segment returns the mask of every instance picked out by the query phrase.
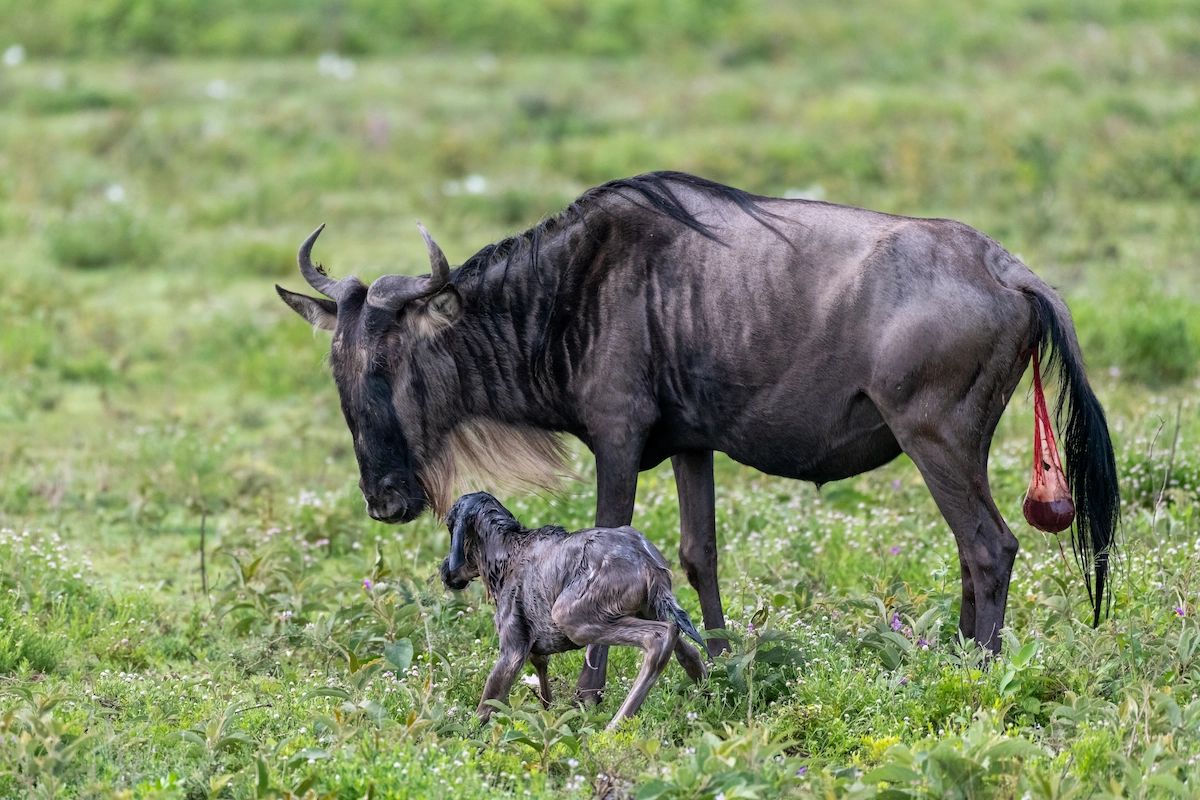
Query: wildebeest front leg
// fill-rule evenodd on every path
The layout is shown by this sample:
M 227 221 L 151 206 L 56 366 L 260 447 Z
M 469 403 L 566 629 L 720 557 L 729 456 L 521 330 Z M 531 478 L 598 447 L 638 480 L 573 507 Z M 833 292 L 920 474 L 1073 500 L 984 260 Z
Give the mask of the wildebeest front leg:
M 959 629 L 964 638 L 973 639 L 975 635 L 976 617 L 976 605 L 975 590 L 969 563 L 966 559 L 964 552 L 960 549 L 959 556 L 962 587 L 961 596 L 960 624 Z
M 619 527 L 631 524 L 636 494 L 638 467 L 641 445 L 634 447 L 626 443 L 616 445 L 595 445 L 597 471 L 597 502 L 596 527 Z M 590 649 L 577 685 L 578 699 L 584 703 L 598 703 L 605 684 L 608 655 L 608 646 L 598 646 Z
M 716 537 L 715 494 L 712 451 L 689 451 L 675 455 L 671 459 L 678 491 L 681 523 L 679 558 L 690 583 L 698 592 L 705 629 L 724 629 L 725 623 L 720 597 L 717 572 L 718 560 Z M 711 652 L 718 653 L 728 648 L 728 643 L 720 638 L 708 642 Z

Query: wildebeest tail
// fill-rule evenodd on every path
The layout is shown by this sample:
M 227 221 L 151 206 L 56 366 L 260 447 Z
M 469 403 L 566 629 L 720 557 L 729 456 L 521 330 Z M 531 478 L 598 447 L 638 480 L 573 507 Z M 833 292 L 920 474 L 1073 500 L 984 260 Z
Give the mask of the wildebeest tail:
M 1116 550 L 1116 535 L 1120 514 L 1120 496 L 1114 453 L 1104 412 L 1088 381 L 1072 320 L 1065 304 L 1044 285 L 1025 289 L 1035 311 L 1036 345 L 1045 369 L 1057 379 L 1059 393 L 1055 414 L 1063 445 L 1063 467 L 1077 509 L 1071 539 L 1074 553 L 1082 571 L 1094 612 L 1094 625 L 1098 626 L 1103 608 L 1107 615 L 1112 603 L 1109 567 Z M 1095 586 L 1089 574 L 1089 566 L 1094 567 Z
M 653 607 L 657 620 L 667 622 L 674 622 L 682 632 L 697 643 L 710 661 L 711 654 L 705 641 L 694 625 L 688 614 L 680 605 L 669 589 L 658 592 L 653 601 Z

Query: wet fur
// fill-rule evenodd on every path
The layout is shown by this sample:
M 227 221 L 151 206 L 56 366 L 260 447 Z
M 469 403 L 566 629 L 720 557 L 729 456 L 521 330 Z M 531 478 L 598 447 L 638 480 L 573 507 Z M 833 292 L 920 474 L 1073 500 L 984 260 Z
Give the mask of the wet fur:
M 493 496 L 479 492 L 459 498 L 446 517 L 451 533 L 451 551 L 440 569 L 445 587 L 460 591 L 478 576 L 496 602 L 495 620 L 502 652 L 487 682 L 477 712 L 484 720 L 490 713 L 489 700 L 503 700 L 526 660 L 533 659 L 538 668 L 542 700 L 549 703 L 549 687 L 544 677 L 547 656 L 597 644 L 639 645 L 647 654 L 640 674 L 613 723 L 636 712 L 673 652 L 692 679 L 701 681 L 706 671 L 697 651 L 678 637 L 681 630 L 705 647 L 690 619 L 671 592 L 671 571 L 659 551 L 634 528 L 591 528 L 569 533 L 560 527 L 524 528 Z

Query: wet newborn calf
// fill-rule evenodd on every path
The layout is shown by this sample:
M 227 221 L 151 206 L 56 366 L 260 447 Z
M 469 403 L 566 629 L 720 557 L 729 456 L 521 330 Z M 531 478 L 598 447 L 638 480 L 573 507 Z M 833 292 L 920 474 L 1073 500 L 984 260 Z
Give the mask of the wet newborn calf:
M 630 527 L 585 529 L 571 533 L 553 526 L 532 530 L 524 528 L 494 497 L 483 492 L 460 497 L 446 519 L 451 532 L 451 553 L 441 566 L 441 579 L 447 588 L 460 591 L 478 576 L 496 601 L 495 621 L 500 641 L 500 656 L 488 679 L 476 714 L 485 721 L 493 710 L 486 701 L 506 697 L 527 659 L 537 670 L 542 703 L 551 702 L 547 670 L 548 656 L 596 644 L 638 646 L 646 652 L 642 668 L 632 690 L 609 727 L 636 713 L 673 652 L 691 679 L 701 681 L 707 672 L 697 650 L 679 637 L 680 630 L 704 646 L 687 613 L 680 608 L 672 593 L 670 571 L 662 555 L 641 533 Z

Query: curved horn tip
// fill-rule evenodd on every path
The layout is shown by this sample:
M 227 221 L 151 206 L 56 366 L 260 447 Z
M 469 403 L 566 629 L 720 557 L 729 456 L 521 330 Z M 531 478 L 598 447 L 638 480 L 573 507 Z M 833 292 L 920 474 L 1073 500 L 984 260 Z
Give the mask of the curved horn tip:
M 416 220 L 416 224 L 421 234 L 423 239 L 428 247 L 434 247 L 436 245 L 428 231 L 422 223 L 418 220 Z
M 311 251 L 313 245 L 327 224 L 322 223 L 311 233 L 305 239 L 302 245 L 302 250 L 307 250 Z
M 450 267 L 447 259 L 443 252 L 423 225 L 418 220 L 417 224 L 427 248 L 431 263 L 431 277 L 435 286 L 440 287 L 449 282 Z
M 300 247 L 297 256 L 300 270 L 311 287 L 331 298 L 336 299 L 335 295 L 339 281 L 332 280 L 321 265 L 314 265 L 311 260 L 311 250 L 316 240 L 325 227 L 324 222 L 306 238 Z

